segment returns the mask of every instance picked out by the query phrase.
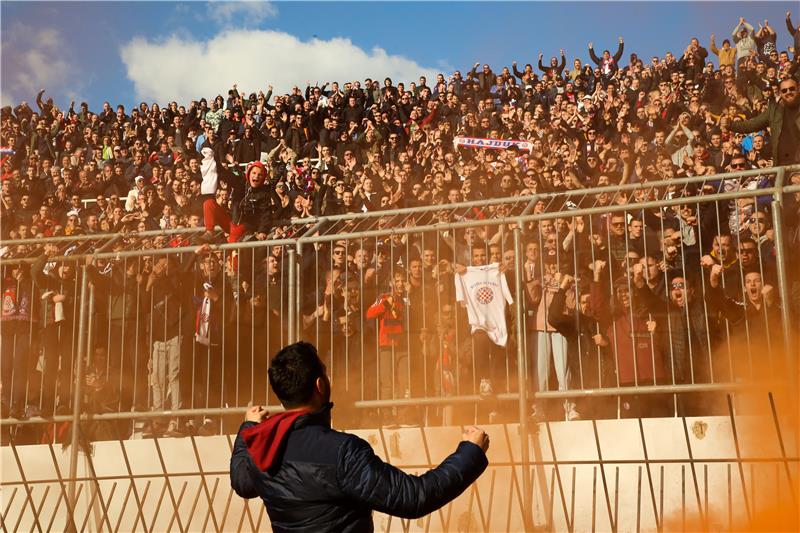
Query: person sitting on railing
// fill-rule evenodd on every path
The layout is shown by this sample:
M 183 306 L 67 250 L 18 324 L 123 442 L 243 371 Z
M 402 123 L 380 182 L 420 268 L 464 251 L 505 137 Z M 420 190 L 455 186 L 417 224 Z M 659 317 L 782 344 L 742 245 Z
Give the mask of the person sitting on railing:
M 225 182 L 230 190 L 231 215 L 212 198 L 206 199 L 203 203 L 206 229 L 210 231 L 218 224 L 228 235 L 228 242 L 239 242 L 247 234 L 256 234 L 257 238 L 264 239 L 273 225 L 275 212 L 281 204 L 271 185 L 267 183 L 268 173 L 265 166 L 259 161 L 252 162 L 246 168 L 244 178 L 235 176 L 222 166 L 218 164 L 211 149 L 206 147 L 203 151 L 203 194 L 211 194 L 216 192 L 220 180 Z

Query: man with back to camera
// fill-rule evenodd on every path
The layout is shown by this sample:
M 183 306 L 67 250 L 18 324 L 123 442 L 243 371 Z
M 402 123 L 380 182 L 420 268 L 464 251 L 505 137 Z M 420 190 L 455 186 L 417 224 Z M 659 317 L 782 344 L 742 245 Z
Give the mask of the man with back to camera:
M 236 493 L 245 498 L 261 497 L 269 513 L 273 531 L 354 532 L 373 531 L 372 510 L 406 518 L 417 518 L 432 512 L 454 499 L 482 474 L 488 463 L 485 455 L 490 439 L 482 430 L 472 426 L 466 429 L 456 451 L 437 467 L 420 476 L 409 475 L 379 459 L 367 442 L 358 437 L 331 429 L 330 383 L 315 347 L 309 343 L 299 342 L 285 347 L 271 360 L 268 380 L 286 411 L 265 419 L 266 411 L 261 405 L 249 408 L 234 445 L 230 468 L 231 484 Z

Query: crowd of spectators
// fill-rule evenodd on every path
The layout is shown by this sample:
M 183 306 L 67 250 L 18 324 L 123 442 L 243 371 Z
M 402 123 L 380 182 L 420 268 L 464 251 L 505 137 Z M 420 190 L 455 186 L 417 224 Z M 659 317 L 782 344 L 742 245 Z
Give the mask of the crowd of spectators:
M 356 380 L 341 364 L 331 370 L 333 377 L 347 380 L 350 399 L 476 392 L 486 396 L 505 388 L 514 352 L 508 345 L 482 375 L 462 378 L 461 354 L 473 351 L 467 317 L 455 301 L 454 286 L 467 267 L 499 262 L 512 286 L 514 268 L 523 268 L 527 337 L 539 390 L 550 388 L 549 373 L 554 372 L 558 389 L 736 380 L 738 370 L 704 365 L 735 324 L 748 324 L 748 342 L 781 343 L 779 302 L 770 197 L 637 210 L 635 204 L 646 200 L 771 187 L 775 175 L 767 174 L 632 194 L 592 193 L 590 189 L 800 163 L 798 30 L 787 12 L 786 23 L 795 47 L 778 51 L 775 31 L 765 20 L 758 30 L 742 18 L 719 48 L 712 34 L 709 52 L 694 38 L 680 52 L 645 58 L 624 54 L 625 40 L 599 54 L 589 42 L 590 64 L 576 58 L 568 69 L 565 54 L 519 68 L 475 63 L 470 70 L 399 84 L 388 78 L 298 86 L 283 95 L 232 86 L 227 95 L 127 108 L 106 103 L 95 113 L 85 103 L 62 110 L 40 90 L 34 111 L 26 102 L 2 109 L 2 194 L 0 212 L 5 257 L 40 256 L 36 264 L 6 265 L 3 271 L 3 415 L 51 414 L 67 403 L 73 382 L 55 371 L 73 368 L 78 269 L 34 242 L 8 243 L 10 239 L 113 233 L 128 235 L 152 229 L 206 228 L 186 238 L 154 237 L 146 242 L 152 247 L 197 245 L 197 254 L 155 255 L 142 261 L 87 261 L 86 268 L 97 291 L 97 338 L 112 341 L 92 345 L 89 389 L 105 392 L 107 408 L 117 410 L 244 405 L 266 387 L 262 346 L 272 353 L 285 340 L 286 254 L 280 245 L 224 258 L 213 250 L 214 243 L 291 236 L 295 219 L 548 193 L 555 195 L 587 189 L 570 206 L 630 206 L 625 213 L 543 220 L 526 228 L 525 258 L 515 258 L 506 225 L 490 225 L 425 237 L 396 235 L 367 243 L 342 240 L 319 246 L 301 261 L 302 334 L 314 336 L 330 359 L 346 352 L 360 369 Z M 408 375 L 402 391 L 371 383 L 385 378 L 367 349 L 389 350 L 392 367 L 430 368 L 430 379 L 421 387 Z M 798 195 L 784 197 L 785 242 L 798 244 Z M 525 141 L 503 150 L 482 149 L 459 142 L 463 138 Z M 623 402 L 629 416 L 659 412 L 651 401 Z M 800 264 L 789 246 L 790 285 L 796 289 Z M 470 210 L 470 217 L 503 217 L 503 207 Z M 567 419 L 595 410 L 566 402 Z M 424 356 L 416 357 L 408 348 L 419 339 Z M 800 173 L 788 173 L 786 181 L 800 184 Z M 438 222 L 454 221 L 445 209 Z M 246 364 L 230 354 L 248 354 Z M 223 333 L 234 322 L 238 333 Z M 174 420 L 167 432 L 180 433 Z

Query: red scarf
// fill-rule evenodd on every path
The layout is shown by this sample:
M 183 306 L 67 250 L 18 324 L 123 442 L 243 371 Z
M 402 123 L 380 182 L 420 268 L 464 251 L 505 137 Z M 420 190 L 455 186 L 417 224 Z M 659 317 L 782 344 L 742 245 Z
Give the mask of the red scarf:
M 240 433 L 256 466 L 262 471 L 266 471 L 274 464 L 283 443 L 290 432 L 296 419 L 303 415 L 308 414 L 309 410 L 296 410 L 283 412 L 273 415 L 257 425 L 243 429 Z

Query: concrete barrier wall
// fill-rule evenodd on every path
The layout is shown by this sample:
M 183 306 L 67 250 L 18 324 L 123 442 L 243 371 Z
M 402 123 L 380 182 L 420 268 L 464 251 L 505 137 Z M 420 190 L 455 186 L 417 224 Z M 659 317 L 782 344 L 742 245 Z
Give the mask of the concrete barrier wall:
M 487 426 L 491 441 L 489 470 L 451 505 L 422 519 L 407 521 L 375 513 L 375 531 L 524 531 L 523 509 L 530 509 L 536 531 L 685 531 L 705 522 L 707 530 L 735 530 L 751 516 L 791 500 L 787 468 L 795 486 L 799 477 L 796 456 L 784 463 L 776 432 L 765 431 L 761 417 L 736 417 L 742 466 L 740 470 L 729 417 L 704 417 L 681 419 L 650 419 L 638 420 L 573 421 L 541 424 L 529 443 L 532 465 L 520 466 L 521 446 L 517 424 Z M 269 531 L 269 521 L 260 500 L 244 501 L 231 491 L 227 472 L 232 436 L 95 442 L 92 457 L 82 455 L 77 478 L 89 478 L 76 483 L 77 499 L 75 518 L 77 531 Z M 70 512 L 66 502 L 69 453 L 59 446 L 38 445 L 0 448 L 2 463 L 1 509 L 5 531 L 66 531 Z M 355 432 L 371 444 L 379 456 L 413 474 L 421 474 L 452 452 L 460 438 L 460 427 L 363 430 Z M 533 500 L 523 501 L 522 478 L 525 474 L 532 477 Z M 793 435 L 783 432 L 785 450 L 797 450 Z M 647 462 L 641 435 L 647 447 Z

